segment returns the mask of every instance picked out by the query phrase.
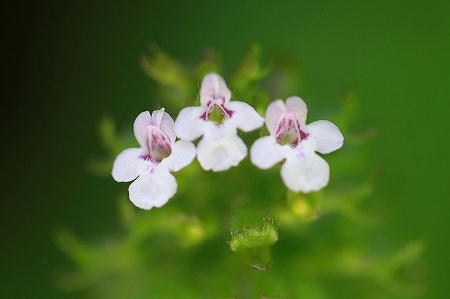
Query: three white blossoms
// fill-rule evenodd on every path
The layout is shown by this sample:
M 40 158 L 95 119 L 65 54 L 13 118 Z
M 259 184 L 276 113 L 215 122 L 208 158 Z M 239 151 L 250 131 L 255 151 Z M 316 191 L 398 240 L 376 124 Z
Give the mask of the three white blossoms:
M 134 205 L 145 210 L 162 206 L 176 193 L 177 185 L 175 178 L 170 172 L 176 172 L 191 163 L 196 156 L 203 170 L 224 171 L 239 164 L 247 155 L 247 147 L 237 134 L 237 129 L 247 132 L 257 129 L 265 123 L 270 135 L 257 139 L 251 147 L 250 156 L 252 163 L 262 169 L 267 169 L 282 161 L 281 176 L 286 186 L 293 191 L 308 192 L 318 190 L 326 186 L 329 180 L 329 164 L 316 153 L 326 154 L 338 149 L 343 145 L 343 135 L 333 123 L 323 120 L 316 121 L 306 125 L 307 107 L 304 101 L 298 97 L 290 97 L 286 101 L 276 100 L 269 105 L 264 120 L 249 104 L 238 101 L 231 101 L 231 92 L 220 75 L 212 73 L 204 76 L 200 90 L 200 106 L 188 107 L 181 110 L 175 122 L 164 109 L 140 113 L 134 123 L 134 134 L 141 147 L 127 149 L 118 155 L 113 165 L 112 176 L 117 182 L 126 182 L 133 181 L 129 187 L 129 196 Z M 190 142 L 202 136 L 197 148 Z

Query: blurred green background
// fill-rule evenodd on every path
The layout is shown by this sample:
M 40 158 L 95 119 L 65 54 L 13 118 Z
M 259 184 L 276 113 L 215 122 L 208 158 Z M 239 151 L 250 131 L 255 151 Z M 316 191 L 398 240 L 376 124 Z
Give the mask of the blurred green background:
M 75 298 L 86 296 L 83 292 L 68 292 L 58 287 L 58 273 L 72 268 L 73 264 L 54 243 L 54 236 L 59 229 L 67 229 L 83 239 L 94 241 L 117 231 L 117 195 L 126 191 L 126 184 L 117 184 L 109 177 L 95 177 L 87 171 L 87 160 L 105 155 L 98 137 L 98 126 L 104 114 L 111 115 L 120 130 L 131 131 L 132 122 L 139 112 L 160 107 L 162 103 L 149 79 L 139 65 L 139 59 L 152 42 L 184 64 L 198 62 L 205 51 L 216 51 L 226 74 L 235 68 L 254 41 L 260 45 L 264 61 L 274 56 L 285 59 L 284 63 L 300 72 L 294 79 L 298 84 L 298 93 L 308 104 L 310 121 L 339 110 L 342 94 L 353 89 L 360 101 L 359 128 L 377 130 L 372 146 L 367 177 L 376 176 L 375 192 L 369 199 L 368 207 L 382 216 L 382 223 L 365 246 L 399 248 L 411 241 L 422 241 L 424 246 L 422 273 L 425 287 L 419 298 L 449 298 L 449 183 L 448 132 L 450 48 L 450 6 L 448 1 L 216 1 L 137 1 L 117 3 L 94 1 L 44 1 L 40 3 L 5 5 L 3 12 L 6 25 L 3 92 L 1 163 L 2 167 L 1 250 L 1 298 Z M 335 298 L 348 298 L 355 289 L 347 284 Z M 220 231 L 225 240 L 230 231 Z M 206 258 L 220 258 L 211 253 Z M 293 277 L 291 284 L 301 283 Z M 219 299 L 229 295 L 216 294 Z M 178 111 L 170 111 L 174 118 Z

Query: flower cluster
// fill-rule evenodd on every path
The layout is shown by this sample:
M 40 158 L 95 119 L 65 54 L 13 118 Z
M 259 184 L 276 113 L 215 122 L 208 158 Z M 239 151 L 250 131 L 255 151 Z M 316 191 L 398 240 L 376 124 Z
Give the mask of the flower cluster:
M 329 121 L 320 120 L 306 125 L 307 107 L 303 100 L 298 97 L 290 97 L 285 102 L 278 100 L 268 106 L 264 120 L 247 102 L 231 101 L 231 92 L 222 77 L 214 73 L 204 76 L 200 90 L 200 106 L 188 107 L 181 110 L 175 122 L 163 109 L 139 114 L 134 123 L 134 134 L 141 147 L 127 149 L 118 155 L 113 165 L 112 176 L 118 182 L 133 181 L 129 187 L 129 198 L 138 208 L 147 209 L 163 206 L 177 191 L 177 183 L 171 172 L 175 172 L 190 164 L 196 156 L 203 170 L 224 171 L 239 164 L 247 155 L 247 147 L 237 134 L 237 129 L 247 132 L 260 128 L 265 123 L 270 135 L 257 139 L 251 148 L 250 157 L 253 164 L 262 169 L 269 168 L 282 161 L 281 176 L 286 186 L 293 191 L 308 192 L 318 190 L 327 185 L 329 178 L 329 165 L 316 152 L 324 154 L 331 152 L 343 146 L 343 136 L 337 127 Z M 196 147 L 191 142 L 201 137 Z

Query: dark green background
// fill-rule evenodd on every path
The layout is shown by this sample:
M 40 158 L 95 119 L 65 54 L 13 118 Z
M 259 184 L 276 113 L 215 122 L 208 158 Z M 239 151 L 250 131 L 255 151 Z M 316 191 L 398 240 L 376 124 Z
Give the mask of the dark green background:
M 152 41 L 183 62 L 197 61 L 205 49 L 215 49 L 222 57 L 222 63 L 231 69 L 253 42 L 259 43 L 268 58 L 272 53 L 292 59 L 302 66 L 301 95 L 311 107 L 336 109 L 340 95 L 350 87 L 357 92 L 361 101 L 361 126 L 378 129 L 373 158 L 377 174 L 377 199 L 385 202 L 385 224 L 380 235 L 400 245 L 409 240 L 425 240 L 426 277 L 428 288 L 425 298 L 445 298 L 449 291 L 449 176 L 448 171 L 450 35 L 450 13 L 448 1 L 183 1 L 131 1 L 120 4 L 107 1 L 43 1 L 39 4 L 6 5 L 3 11 L 6 28 L 3 90 L 1 163 L 2 167 L 1 250 L 1 291 L 9 295 L 3 298 L 59 298 L 66 294 L 57 292 L 53 284 L 59 270 L 70 267 L 70 263 L 52 243 L 51 237 L 58 228 L 68 228 L 82 237 L 91 239 L 113 230 L 115 225 L 116 194 L 124 187 L 108 178 L 95 178 L 86 171 L 85 160 L 102 154 L 95 128 L 105 111 L 116 119 L 120 128 L 129 128 L 138 112 L 150 109 L 156 99 L 147 78 L 138 66 L 138 59 Z

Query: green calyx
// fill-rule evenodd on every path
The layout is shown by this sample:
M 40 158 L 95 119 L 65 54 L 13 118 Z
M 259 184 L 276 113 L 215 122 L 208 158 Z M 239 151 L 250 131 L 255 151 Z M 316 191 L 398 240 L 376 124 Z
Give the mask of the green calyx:
M 265 219 L 264 224 L 260 227 L 253 228 L 249 227 L 244 228 L 244 230 L 232 232 L 232 238 L 230 242 L 231 251 L 240 252 L 250 250 L 258 249 L 270 246 L 277 242 L 278 238 L 278 234 L 277 229 L 274 224 L 272 219 Z
M 223 122 L 225 120 L 226 116 L 225 116 L 223 111 L 216 105 L 215 105 L 211 112 L 210 112 L 208 116 L 208 120 L 215 122 L 219 124 Z

